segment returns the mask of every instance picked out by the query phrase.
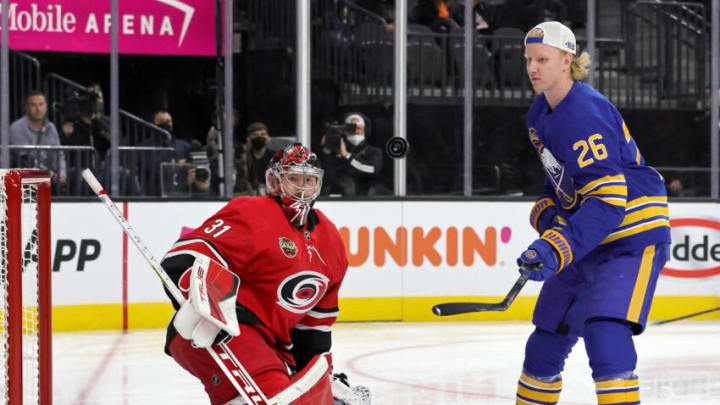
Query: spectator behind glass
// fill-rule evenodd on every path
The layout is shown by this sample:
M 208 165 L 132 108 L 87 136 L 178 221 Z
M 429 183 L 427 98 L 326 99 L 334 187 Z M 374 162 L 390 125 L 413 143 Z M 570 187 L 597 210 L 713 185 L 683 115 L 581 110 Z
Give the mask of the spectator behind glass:
M 370 121 L 362 113 L 354 112 L 347 115 L 343 124 L 345 128 L 344 133 L 337 142 L 333 138 L 334 134 L 327 134 L 322 137 L 321 142 L 322 149 L 321 160 L 325 173 L 325 184 L 323 188 L 323 194 L 337 194 L 346 196 L 363 195 L 375 195 L 378 174 L 382 167 L 383 157 L 381 149 L 370 144 L 366 137 L 366 128 L 369 128 Z
M 89 86 L 87 94 L 78 94 L 64 101 L 63 111 L 64 121 L 62 131 L 61 144 L 68 146 L 91 146 L 95 149 L 98 159 L 98 166 L 101 168 L 105 166 L 105 162 L 110 146 L 111 131 L 109 118 L 104 113 L 104 101 L 102 89 L 98 83 Z
M 245 143 L 236 149 L 235 164 L 236 175 L 234 191 L 235 195 L 266 195 L 265 182 L 265 171 L 274 151 L 267 148 L 267 142 L 270 138 L 268 127 L 263 122 L 256 122 L 249 125 L 247 129 L 247 135 Z
M 485 1 L 479 0 L 473 0 L 473 13 L 475 30 L 482 35 L 490 35 L 495 27 L 494 26 L 494 7 Z M 451 18 L 461 26 L 464 26 L 465 14 L 465 1 L 456 1 L 451 4 L 449 8 Z
M 39 145 L 60 146 L 59 136 L 55 125 L 47 119 L 48 106 L 44 93 L 37 91 L 31 91 L 25 99 L 25 115 L 11 124 L 9 128 L 9 145 Z M 37 168 L 48 171 L 51 175 L 53 188 L 56 188 L 58 184 L 62 185 L 67 184 L 65 154 L 61 151 L 31 151 L 17 150 L 11 154 L 12 160 L 11 165 L 15 167 Z
M 409 22 L 412 23 L 424 25 L 430 28 L 433 32 L 444 33 L 449 33 L 453 28 L 458 26 L 457 22 L 451 19 L 448 0 L 418 0 L 417 5 L 411 10 L 410 15 Z
M 161 163 L 165 162 L 181 164 L 189 162 L 191 151 L 193 151 L 193 147 L 190 143 L 183 139 L 178 138 L 175 133 L 172 115 L 166 110 L 157 110 L 152 117 L 152 123 L 157 126 L 169 132 L 171 136 L 169 140 L 158 137 L 152 137 L 145 140 L 141 143 L 141 146 L 172 147 L 173 151 L 163 151 L 159 153 L 152 153 L 150 157 L 151 174 L 159 172 Z M 210 187 L 210 180 L 203 175 L 198 178 L 196 170 L 193 166 L 188 169 L 186 180 L 192 191 L 198 193 L 207 193 Z M 161 192 L 153 186 L 154 182 L 151 181 L 146 187 L 145 194 L 152 195 L 156 195 Z M 202 145 L 196 145 L 194 149 L 202 149 Z

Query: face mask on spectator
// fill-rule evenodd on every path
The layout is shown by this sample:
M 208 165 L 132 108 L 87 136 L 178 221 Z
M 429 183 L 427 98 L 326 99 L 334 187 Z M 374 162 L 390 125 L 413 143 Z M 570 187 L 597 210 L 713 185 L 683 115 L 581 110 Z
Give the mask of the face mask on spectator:
M 355 134 L 354 135 L 350 135 L 346 136 L 348 142 L 355 146 L 356 146 L 362 142 L 364 138 L 364 136 L 363 135 Z
M 158 127 L 167 131 L 172 134 L 172 128 L 168 122 L 163 122 L 156 125 L 158 126 Z
M 253 138 L 251 141 L 251 145 L 253 150 L 258 151 L 262 149 L 262 148 L 266 146 L 266 139 L 263 137 L 256 137 L 258 138 Z

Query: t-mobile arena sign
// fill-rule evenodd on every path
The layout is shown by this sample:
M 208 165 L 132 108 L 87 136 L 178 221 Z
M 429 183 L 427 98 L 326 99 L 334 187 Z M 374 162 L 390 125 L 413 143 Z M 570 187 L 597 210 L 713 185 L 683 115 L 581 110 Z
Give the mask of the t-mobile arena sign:
M 127 54 L 184 55 L 209 56 L 215 55 L 215 0 L 118 0 L 119 22 L 118 51 Z M 9 44 L 11 48 L 21 50 L 103 53 L 110 53 L 111 35 L 111 0 L 10 0 L 8 16 L 9 22 Z

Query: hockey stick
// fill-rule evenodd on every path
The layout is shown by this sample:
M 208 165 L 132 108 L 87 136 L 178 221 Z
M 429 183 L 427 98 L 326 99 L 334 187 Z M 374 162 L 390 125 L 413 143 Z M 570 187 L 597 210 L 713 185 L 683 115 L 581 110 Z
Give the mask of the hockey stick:
M 717 308 L 714 308 L 695 313 L 690 314 L 675 318 L 656 322 L 655 321 L 654 325 L 661 325 L 676 321 L 682 320 L 694 317 L 713 312 L 718 311 L 720 311 L 720 307 L 715 307 Z
M 82 176 L 91 188 L 105 205 L 123 229 L 126 235 L 130 238 L 175 300 L 181 305 L 186 301 L 179 289 L 170 278 L 145 244 L 139 237 L 118 208 L 107 194 L 89 168 L 82 171 Z M 224 343 L 220 343 L 219 346 L 222 351 L 219 355 L 212 347 L 207 347 L 207 351 L 242 397 L 251 405 L 271 405 L 248 373 Z
M 443 303 L 435 305 L 432 310 L 435 315 L 442 316 L 454 315 L 473 312 L 504 311 L 508 309 L 529 278 L 527 274 L 521 274 L 504 299 L 498 303 L 475 303 L 469 302 Z

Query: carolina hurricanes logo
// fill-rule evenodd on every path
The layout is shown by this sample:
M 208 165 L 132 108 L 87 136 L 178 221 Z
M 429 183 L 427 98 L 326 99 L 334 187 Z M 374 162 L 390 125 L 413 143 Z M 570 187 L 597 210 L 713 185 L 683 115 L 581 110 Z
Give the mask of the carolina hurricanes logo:
M 313 308 L 318 301 L 322 298 L 327 290 L 329 279 L 321 273 L 310 271 L 304 271 L 292 275 L 283 280 L 279 286 L 277 291 L 278 301 L 279 305 L 291 312 L 301 314 L 306 312 Z

